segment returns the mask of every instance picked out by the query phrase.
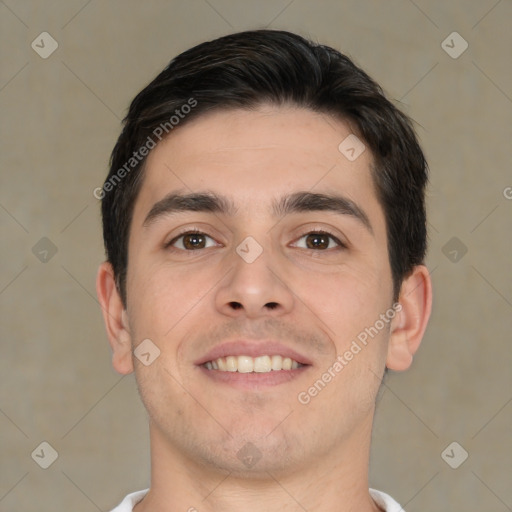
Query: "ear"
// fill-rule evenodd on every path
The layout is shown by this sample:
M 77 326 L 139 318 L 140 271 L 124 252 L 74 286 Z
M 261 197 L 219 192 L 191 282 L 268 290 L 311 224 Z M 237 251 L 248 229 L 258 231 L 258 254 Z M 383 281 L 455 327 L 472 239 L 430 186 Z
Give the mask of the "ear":
M 423 265 L 415 266 L 410 275 L 402 282 L 399 299 L 400 308 L 391 325 L 391 334 L 388 349 L 386 365 L 390 370 L 403 371 L 410 367 L 414 355 L 418 349 L 425 331 L 431 313 L 432 299 L 432 288 L 430 275 L 427 268 Z
M 132 346 L 127 313 L 124 307 L 115 282 L 114 273 L 110 263 L 105 262 L 100 265 L 97 273 L 96 288 L 98 298 L 102 308 L 102 312 L 110 345 L 113 353 L 112 362 L 114 369 L 121 374 L 128 374 L 133 372 Z

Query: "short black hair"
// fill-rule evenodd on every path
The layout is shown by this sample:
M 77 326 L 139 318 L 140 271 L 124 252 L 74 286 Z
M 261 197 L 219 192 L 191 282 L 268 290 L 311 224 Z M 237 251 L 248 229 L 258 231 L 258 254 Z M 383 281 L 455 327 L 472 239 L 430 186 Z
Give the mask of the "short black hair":
M 369 148 L 373 157 L 372 176 L 377 196 L 385 214 L 389 260 L 392 274 L 394 299 L 398 299 L 402 281 L 416 265 L 423 263 L 427 244 L 425 189 L 428 178 L 428 167 L 410 119 L 387 99 L 380 86 L 346 56 L 329 46 L 318 44 L 293 33 L 276 30 L 253 30 L 231 34 L 197 45 L 174 58 L 162 72 L 134 98 L 123 122 L 124 126 L 111 155 L 109 173 L 97 197 L 102 199 L 103 233 L 107 259 L 112 265 L 117 287 L 126 306 L 126 278 L 128 263 L 128 242 L 134 206 L 144 175 L 144 165 L 148 152 L 161 140 L 180 126 L 210 111 L 232 109 L 254 109 L 263 104 L 279 106 L 291 105 L 330 115 L 347 122 Z

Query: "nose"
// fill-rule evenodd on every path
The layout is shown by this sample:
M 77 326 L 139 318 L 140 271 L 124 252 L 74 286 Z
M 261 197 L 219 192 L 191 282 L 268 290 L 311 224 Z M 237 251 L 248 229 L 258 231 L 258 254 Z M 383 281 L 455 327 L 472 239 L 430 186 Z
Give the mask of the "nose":
M 270 250 L 265 249 L 254 261 L 242 257 L 234 250 L 229 262 L 232 266 L 232 271 L 227 274 L 226 278 L 217 289 L 215 300 L 218 311 L 225 315 L 236 317 L 244 316 L 248 318 L 256 318 L 266 316 L 281 316 L 291 311 L 294 303 L 294 295 L 286 283 L 286 274 L 284 266 L 278 265 L 277 259 L 273 258 Z

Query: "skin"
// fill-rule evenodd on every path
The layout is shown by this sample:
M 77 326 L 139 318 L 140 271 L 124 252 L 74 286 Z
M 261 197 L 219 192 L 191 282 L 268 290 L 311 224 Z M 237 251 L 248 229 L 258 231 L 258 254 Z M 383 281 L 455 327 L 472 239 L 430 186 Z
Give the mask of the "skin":
M 372 156 L 368 148 L 352 163 L 337 148 L 352 131 L 348 124 L 301 108 L 263 106 L 254 111 L 233 110 L 210 113 L 178 128 L 149 154 L 143 183 L 135 205 L 128 248 L 127 307 L 123 307 L 109 262 L 100 265 L 97 288 L 113 353 L 113 367 L 121 374 L 135 373 L 142 399 L 149 414 L 152 468 L 150 493 L 135 507 L 136 512 L 188 510 L 193 507 L 201 511 L 379 511 L 368 492 L 368 462 L 375 401 L 385 367 L 400 371 L 408 368 L 423 336 L 431 309 L 431 285 L 427 268 L 419 266 L 403 281 L 400 294 L 401 311 L 307 404 L 299 403 L 298 394 L 312 386 L 359 334 L 392 307 L 392 281 L 387 249 L 385 218 L 370 175 Z M 248 390 L 214 381 L 193 362 L 222 342 L 239 338 L 279 340 L 309 358 L 312 364 L 291 382 Z M 271 215 L 271 200 L 298 191 L 344 194 L 366 212 L 371 230 L 354 216 L 322 211 L 294 213 L 281 218 Z M 171 191 L 185 192 L 211 191 L 230 197 L 237 207 L 236 216 L 189 211 L 161 217 L 144 227 L 144 220 L 154 204 Z M 160 356 L 147 367 L 134 357 L 133 350 L 147 337 L 160 349 Z M 249 235 L 264 249 L 252 264 L 243 260 L 234 249 Z M 164 247 L 184 230 L 196 228 L 207 235 L 198 249 L 180 237 L 171 247 Z M 236 455 L 249 442 L 256 446 L 261 459 L 249 469 Z M 340 247 L 332 238 L 313 244 L 318 229 L 329 231 L 347 247 Z

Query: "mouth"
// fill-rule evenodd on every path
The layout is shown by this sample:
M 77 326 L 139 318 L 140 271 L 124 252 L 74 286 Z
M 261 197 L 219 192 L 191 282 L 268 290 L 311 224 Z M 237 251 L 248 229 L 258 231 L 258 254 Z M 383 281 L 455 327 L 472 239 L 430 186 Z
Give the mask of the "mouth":
M 277 341 L 269 340 L 265 341 L 259 340 L 235 340 L 215 347 L 201 358 L 195 361 L 195 365 L 214 383 L 251 391 L 257 390 L 289 382 L 301 376 L 313 364 L 307 357 Z
M 209 370 L 213 370 L 223 372 L 253 373 L 266 373 L 280 371 L 287 371 L 296 369 L 307 366 L 289 357 L 283 357 L 280 355 L 277 354 L 273 355 L 264 355 L 256 357 L 245 355 L 221 357 L 207 362 L 202 365 Z

